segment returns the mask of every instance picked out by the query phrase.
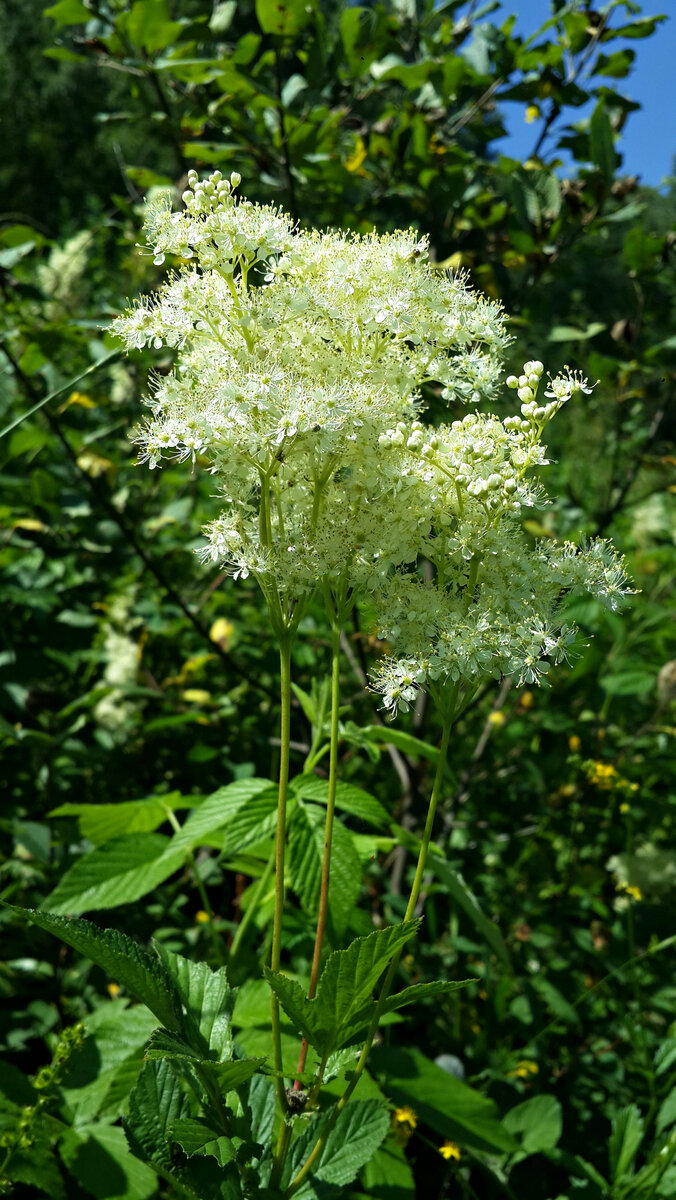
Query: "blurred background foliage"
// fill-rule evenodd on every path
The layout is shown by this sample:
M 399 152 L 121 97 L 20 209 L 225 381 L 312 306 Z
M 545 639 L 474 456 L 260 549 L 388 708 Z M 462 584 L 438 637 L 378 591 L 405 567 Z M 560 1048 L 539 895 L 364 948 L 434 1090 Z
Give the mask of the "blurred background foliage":
M 551 17 L 527 39 L 516 36 L 509 2 L 390 0 L 358 6 L 326 0 L 57 0 L 7 0 L 0 36 L 0 104 L 6 117 L 0 166 L 0 388 L 2 436 L 0 690 L 2 895 L 9 902 L 36 907 L 98 839 L 76 812 L 50 816 L 58 806 L 158 799 L 172 809 L 188 808 L 231 779 L 275 773 L 276 659 L 256 590 L 196 564 L 200 527 L 213 513 L 208 476 L 170 467 L 153 474 L 135 467 L 127 436 L 140 415 L 149 374 L 171 368 L 165 351 L 124 358 L 104 328 L 131 296 L 154 289 L 163 274 L 139 248 L 144 198 L 161 186 L 182 192 L 188 168 L 241 172 L 245 196 L 286 207 L 303 224 L 367 230 L 413 225 L 429 235 L 433 257 L 505 304 L 515 338 L 508 370 L 535 356 L 553 373 L 566 362 L 599 382 L 592 395 L 572 401 L 554 425 L 547 489 L 555 501 L 526 524 L 533 537 L 611 536 L 628 557 L 639 594 L 620 617 L 584 600 L 575 606 L 584 641 L 579 658 L 537 693 L 512 690 L 508 681 L 487 691 L 459 723 L 437 842 L 450 871 L 428 881 L 424 933 L 402 966 L 408 978 L 474 975 L 480 983 L 386 1031 L 386 1044 L 416 1046 L 450 1072 L 463 1072 L 505 1112 L 527 1098 L 550 1102 L 548 1134 L 502 1166 L 477 1150 L 440 1156 L 433 1128 L 394 1117 L 390 1151 L 362 1173 L 358 1194 L 399 1200 L 418 1195 L 664 1196 L 676 1193 L 676 1174 L 654 1166 L 676 1123 L 676 996 L 673 943 L 676 692 L 674 448 L 676 180 L 659 191 L 642 185 L 622 155 L 622 129 L 637 107 L 622 91 L 643 39 L 671 35 L 640 3 L 553 2 Z M 11 1138 L 68 1026 L 128 1009 L 100 972 L 4 913 L 0 980 L 1 1126 Z M 236 932 L 255 866 L 224 860 L 216 846 L 202 848 L 192 864 L 105 921 L 210 959 Z M 411 837 L 420 828 L 430 781 L 428 759 L 413 742 L 390 746 L 363 680 L 377 646 L 364 611 L 346 642 L 343 776 L 367 786 Z M 50 1119 L 12 1158 L 17 1195 L 98 1196 L 96 1146 L 124 1164 L 120 1197 L 154 1196 L 157 1181 L 129 1173 L 114 1103 L 97 1111 L 108 1137 L 74 1139 L 74 1083 L 56 1065 L 45 1092 Z M 409 854 L 384 842 L 373 847 L 350 932 L 402 916 Z M 309 746 L 312 684 L 326 669 L 328 636 L 319 608 L 305 619 L 295 660 L 297 767 Z M 235 982 L 257 977 L 269 913 L 263 905 L 241 944 Z M 311 956 L 313 917 L 299 909 L 290 914 L 288 960 L 302 975 Z M 523 162 L 502 153 L 506 113 L 532 123 L 532 152 Z M 395 727 L 433 744 L 437 732 L 422 703 Z

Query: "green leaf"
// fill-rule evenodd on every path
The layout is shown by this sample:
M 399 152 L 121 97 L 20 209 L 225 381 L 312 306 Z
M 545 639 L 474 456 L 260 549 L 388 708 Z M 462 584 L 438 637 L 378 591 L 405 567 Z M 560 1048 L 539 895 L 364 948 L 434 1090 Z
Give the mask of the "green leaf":
M 163 1060 L 179 1062 L 189 1067 L 198 1064 L 202 1071 L 206 1071 L 223 1093 L 237 1088 L 251 1079 L 265 1062 L 265 1057 L 234 1059 L 224 1062 L 213 1055 L 206 1057 L 181 1038 L 161 1029 L 155 1031 L 151 1037 L 147 1047 L 145 1056 L 148 1061 Z
M 444 860 L 435 855 L 429 855 L 428 866 L 442 882 L 453 900 L 465 913 L 505 967 L 511 972 L 511 961 L 508 949 L 495 923 L 487 917 L 473 893 L 465 882 L 461 874 L 452 869 Z
M 95 963 L 151 1010 L 162 1024 L 171 1030 L 179 1031 L 182 1024 L 179 1001 L 172 981 L 157 958 L 141 948 L 136 942 L 116 930 L 101 928 L 81 918 L 69 919 L 40 911 L 15 907 L 14 911 L 55 936 Z
M 387 1200 L 415 1200 L 416 1191 L 414 1175 L 402 1145 L 398 1144 L 393 1138 L 389 1138 L 363 1167 L 360 1178 L 368 1193 L 375 1197 L 387 1197 Z
M 366 937 L 357 939 L 345 950 L 337 951 L 330 955 L 319 981 L 316 998 L 309 1000 L 300 985 L 283 974 L 265 969 L 266 978 L 288 1016 L 306 1038 L 322 1055 L 331 1053 L 348 1039 L 354 1018 L 372 998 L 372 991 L 385 968 L 394 955 L 416 931 L 420 922 L 416 920 L 376 931 Z
M 298 896 L 305 911 L 312 915 L 318 913 L 325 831 L 325 812 L 316 806 L 299 801 L 293 813 L 289 831 L 289 869 L 291 885 Z M 341 930 L 346 926 L 359 895 L 362 877 L 362 866 L 352 835 L 341 821 L 334 820 L 331 850 L 331 869 L 329 893 L 329 911 L 334 929 Z
M 12 1183 L 16 1183 L 29 1185 L 48 1196 L 50 1200 L 65 1200 L 66 1194 L 63 1184 L 63 1178 L 54 1153 L 49 1143 L 44 1139 L 38 1136 L 27 1150 L 15 1149 L 12 1154 L 7 1173 Z
M 374 725 L 361 728 L 361 733 L 371 742 L 391 745 L 413 759 L 424 758 L 434 763 L 438 762 L 439 752 L 437 747 L 410 734 L 384 725 Z
M 350 1102 L 341 1113 L 328 1136 L 326 1144 L 309 1178 L 340 1187 L 352 1182 L 361 1167 L 368 1162 L 386 1137 L 390 1122 L 388 1109 L 379 1101 L 374 1099 Z M 324 1121 L 312 1125 L 292 1143 L 282 1178 L 282 1186 L 287 1187 L 308 1156 L 315 1143 Z M 297 1192 L 298 1200 L 315 1195 L 314 1190 L 306 1185 Z
M 171 1139 L 177 1141 L 188 1156 L 195 1154 L 205 1154 L 215 1157 L 222 1167 L 236 1159 L 236 1149 L 230 1139 L 216 1132 L 201 1121 L 190 1118 L 177 1120 L 170 1132 Z
M 501 1123 L 494 1102 L 447 1073 L 416 1050 L 380 1046 L 373 1051 L 371 1057 L 372 1068 L 382 1077 L 383 1090 L 398 1104 L 410 1105 L 416 1112 L 420 1120 L 441 1136 L 464 1146 L 489 1153 L 497 1151 L 512 1152 L 518 1149 L 518 1144 Z
M 169 1171 L 172 1167 L 171 1147 L 168 1140 L 170 1131 L 179 1119 L 187 1113 L 188 1103 L 179 1077 L 167 1061 L 149 1061 L 144 1064 L 137 1083 L 130 1095 L 128 1115 L 123 1121 L 123 1126 L 133 1153 Z
M 658 1112 L 656 1120 L 656 1127 L 657 1133 L 661 1133 L 666 1129 L 672 1126 L 676 1121 L 676 1086 L 670 1092 L 662 1103 Z
M 370 794 L 357 786 L 339 781 L 336 788 L 336 808 L 378 828 L 387 828 L 392 821 L 386 809 Z M 328 804 L 329 782 L 314 776 L 297 776 L 292 785 L 294 793 L 300 797 L 323 804 Z
M 182 31 L 182 23 L 171 20 L 168 0 L 135 0 L 130 10 L 120 15 L 117 20 L 118 29 L 136 46 L 144 50 L 150 55 L 165 48 L 175 41 Z
M 220 1062 L 232 1057 L 233 1040 L 232 1035 L 232 1017 L 237 991 L 231 988 L 224 968 L 213 970 L 207 963 L 191 961 L 157 943 L 156 949 L 168 977 L 172 980 L 180 1000 L 189 1044 L 207 1057 L 217 1056 Z
M 216 831 L 225 828 L 228 848 L 242 848 L 260 833 L 261 837 L 265 835 L 259 828 L 262 811 L 268 817 L 276 808 L 276 790 L 268 779 L 249 778 L 236 781 L 223 787 L 205 799 L 191 814 L 179 833 L 174 836 L 172 843 L 174 849 L 192 850 L 202 844 L 205 838 Z M 262 800 L 262 807 L 252 807 L 253 800 Z
M 295 37 L 307 24 L 313 13 L 313 5 L 307 0 L 256 0 L 255 4 L 256 14 L 262 32 L 280 37 Z
M 522 1150 L 526 1156 L 555 1148 L 559 1141 L 562 1133 L 562 1112 L 560 1103 L 553 1096 L 540 1095 L 532 1097 L 510 1110 L 503 1119 L 503 1127 L 520 1139 Z
M 53 892 L 44 902 L 46 910 L 59 914 L 76 914 L 131 903 L 151 891 L 181 867 L 185 857 L 181 850 L 175 851 L 169 838 L 155 833 L 135 833 L 121 836 L 79 858 L 62 878 Z
M 130 1005 L 126 998 L 102 1004 L 85 1018 L 86 1036 L 84 1043 L 70 1058 L 63 1086 L 64 1100 L 76 1126 L 104 1116 L 114 1119 L 120 1115 L 131 1089 L 135 1086 L 142 1064 L 144 1047 L 157 1025 L 157 1019 L 141 1004 Z
M 68 24 L 77 24 L 86 22 L 92 19 L 93 15 L 91 10 L 85 7 L 81 0 L 59 0 L 59 2 L 43 10 L 43 15 L 49 17 L 56 22 L 59 27 Z
M 415 984 L 394 995 L 388 997 L 382 1009 L 383 1015 L 396 1011 L 420 999 L 442 994 L 450 994 L 478 980 L 468 979 L 463 981 L 439 981 Z M 368 1024 L 373 1014 L 373 1002 L 371 1001 L 351 1019 L 349 1027 L 349 1035 Z
M 196 802 L 196 797 L 184 797 L 177 791 L 166 795 L 133 801 L 125 801 L 109 804 L 88 804 L 66 803 L 52 810 L 48 815 L 52 817 L 77 817 L 80 833 L 96 846 L 123 834 L 152 832 L 167 819 L 167 812 L 183 808 L 193 808 Z
M 637 1105 L 631 1104 L 621 1110 L 613 1120 L 609 1142 L 609 1154 L 610 1176 L 612 1183 L 619 1183 L 624 1177 L 633 1173 L 634 1160 L 643 1137 L 643 1122 Z
M 69 1129 L 60 1141 L 60 1154 L 75 1178 L 88 1194 L 100 1200 L 149 1200 L 157 1194 L 157 1176 L 148 1166 L 131 1153 L 122 1128 L 110 1125 L 90 1123 Z
M 600 99 L 593 111 L 590 119 L 589 134 L 591 160 L 598 169 L 607 184 L 612 183 L 616 164 L 616 156 L 612 126 L 607 112 L 603 103 Z

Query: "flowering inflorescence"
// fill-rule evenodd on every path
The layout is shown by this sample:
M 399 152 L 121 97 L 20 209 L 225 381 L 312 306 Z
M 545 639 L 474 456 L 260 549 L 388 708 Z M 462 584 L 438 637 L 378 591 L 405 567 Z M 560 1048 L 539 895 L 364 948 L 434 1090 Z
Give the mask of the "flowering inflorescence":
M 607 543 L 532 546 L 519 521 L 522 509 L 542 501 L 541 486 L 528 475 L 548 462 L 541 437 L 548 422 L 576 392 L 589 393 L 588 383 L 567 370 L 543 386 L 543 365 L 533 360 L 507 382 L 521 401 L 520 414 L 502 419 L 479 411 L 434 427 L 424 422 L 422 395 L 429 386 L 448 402 L 490 400 L 497 391 L 507 339 L 501 307 L 474 292 L 463 277 L 439 270 L 429 262 L 427 241 L 411 230 L 382 235 L 299 230 L 281 210 L 235 198 L 239 176 L 216 173 L 203 182 L 191 171 L 181 212 L 164 200 L 150 206 L 146 228 L 156 264 L 170 253 L 179 265 L 157 294 L 114 322 L 113 329 L 133 348 L 147 345 L 177 350 L 174 372 L 155 381 L 149 419 L 135 434 L 141 460 L 155 467 L 168 458 L 198 462 L 213 474 L 220 513 L 207 528 L 203 558 L 259 580 L 270 605 L 288 614 L 321 584 L 346 597 L 370 590 L 391 652 L 377 670 L 374 683 L 392 711 L 411 702 L 419 687 L 473 686 L 487 677 L 514 672 L 523 682 L 538 682 L 544 657 L 564 658 L 574 633 L 565 623 L 560 597 L 580 585 L 613 605 L 625 589 L 622 569 Z M 424 581 L 415 568 L 424 557 L 433 565 L 432 578 Z

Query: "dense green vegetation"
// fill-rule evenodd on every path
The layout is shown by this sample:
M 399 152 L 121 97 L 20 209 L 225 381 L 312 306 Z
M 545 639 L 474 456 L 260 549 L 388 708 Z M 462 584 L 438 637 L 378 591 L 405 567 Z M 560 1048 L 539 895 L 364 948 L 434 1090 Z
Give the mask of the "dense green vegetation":
M 133 297 L 156 289 L 167 270 L 140 248 L 145 198 L 169 186 L 177 203 L 191 170 L 238 172 L 247 198 L 284 207 L 303 225 L 383 232 L 412 225 L 430 238 L 432 256 L 505 305 L 512 337 L 505 375 L 533 356 L 554 375 L 566 362 L 599 384 L 568 403 L 549 433 L 548 507 L 533 509 L 524 529 L 533 540 L 610 537 L 627 558 L 637 594 L 620 614 L 582 597 L 570 606 L 582 633 L 576 658 L 535 689 L 506 679 L 485 685 L 455 725 L 420 911 L 425 919 L 398 966 L 397 989 L 432 980 L 473 982 L 387 1017 L 356 1096 L 364 1106 L 386 1099 L 392 1116 L 360 1157 L 296 1195 L 386 1199 L 458 1196 L 647 1200 L 676 1194 L 676 990 L 674 981 L 676 650 L 673 384 L 676 377 L 675 191 L 644 188 L 622 156 L 621 130 L 635 107 L 622 90 L 644 38 L 667 36 L 661 20 L 634 3 L 562 3 L 528 42 L 514 35 L 509 4 L 391 0 L 365 5 L 260 1 L 62 0 L 50 7 L 13 0 L 0 33 L 0 93 L 8 121 L 0 172 L 6 207 L 0 226 L 1 570 L 1 820 L 0 1190 L 22 1197 L 242 1196 L 222 1155 L 171 1126 L 186 1092 L 164 1059 L 143 1059 L 157 1019 L 169 1027 L 176 968 L 165 954 L 146 990 L 122 963 L 106 971 L 92 942 L 43 916 L 77 914 L 147 945 L 226 970 L 239 991 L 232 1019 L 237 1047 L 251 1059 L 268 1053 L 270 1016 L 262 968 L 271 958 L 273 895 L 264 873 L 274 839 L 273 824 L 253 843 L 243 825 L 259 779 L 276 780 L 280 757 L 277 650 L 256 582 L 199 565 L 200 528 L 218 513 L 209 474 L 175 463 L 153 472 L 135 465 L 129 441 L 153 374 L 172 370 L 171 351 L 143 349 L 127 357 L 105 328 Z M 431 787 L 442 723 L 424 698 L 390 725 L 364 683 L 383 650 L 367 603 L 343 636 L 339 822 L 328 945 L 333 949 L 403 919 Z M 309 605 L 293 647 L 292 771 L 326 740 L 329 695 L 318 686 L 331 664 L 331 631 L 319 601 Z M 306 985 L 312 960 L 322 847 L 307 821 L 306 871 L 289 879 L 283 967 Z M 507 112 L 532 122 L 532 155 L 522 163 L 500 152 Z M 248 1144 L 270 1116 L 264 1085 L 249 1098 Z M 324 1107 L 344 1089 L 341 1068 L 321 1092 Z M 447 419 L 438 395 L 427 389 L 428 420 Z M 43 931 L 14 910 L 41 908 Z M 299 1040 L 287 1023 L 282 1036 L 292 1058 Z M 494 404 L 500 418 L 514 409 L 506 391 Z M 321 802 L 323 782 L 303 794 Z

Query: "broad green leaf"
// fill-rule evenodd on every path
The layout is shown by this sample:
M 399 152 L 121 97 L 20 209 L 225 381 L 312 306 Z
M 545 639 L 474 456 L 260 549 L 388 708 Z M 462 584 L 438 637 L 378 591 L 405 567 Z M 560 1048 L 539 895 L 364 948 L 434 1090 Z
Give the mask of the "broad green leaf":
M 633 1173 L 634 1161 L 643 1136 L 644 1124 L 636 1103 L 622 1108 L 613 1120 L 609 1142 L 609 1161 L 611 1182 L 618 1183 L 625 1177 Z
M 57 22 L 58 26 L 83 23 L 91 20 L 93 16 L 92 11 L 86 7 L 80 0 L 59 0 L 59 2 L 43 10 L 43 15 L 48 17 Z
M 306 912 L 313 915 L 318 911 L 323 857 L 326 815 L 317 805 L 300 802 L 295 807 L 290 824 L 289 835 L 289 870 L 291 885 Z M 351 834 L 340 820 L 334 820 L 331 851 L 331 868 L 329 892 L 329 912 L 334 928 L 340 930 L 346 926 L 358 898 L 363 874 L 362 865 Z
M 168 1140 L 170 1131 L 178 1120 L 187 1114 L 188 1103 L 180 1078 L 167 1061 L 148 1061 L 143 1066 L 137 1084 L 130 1094 L 127 1118 L 123 1120 L 123 1126 L 133 1153 L 165 1169 L 172 1170 L 171 1148 Z
M 25 1184 L 36 1190 L 38 1195 L 46 1195 L 51 1200 L 65 1200 L 66 1194 L 63 1184 L 63 1178 L 54 1153 L 49 1142 L 38 1135 L 27 1149 L 15 1149 L 12 1154 L 8 1172 L 13 1184 Z M 21 1189 L 23 1195 L 36 1194 Z M 17 1193 L 14 1187 L 9 1195 Z
M 391 745 L 413 759 L 424 758 L 434 763 L 438 762 L 439 752 L 437 747 L 412 735 L 385 725 L 373 725 L 362 728 L 361 732 L 369 741 Z
M 154 1013 L 158 1020 L 170 1030 L 181 1030 L 182 1020 L 179 1001 L 172 981 L 157 957 L 144 950 L 134 941 L 116 930 L 100 928 L 88 921 L 78 918 L 69 919 L 37 910 L 14 908 L 15 912 L 54 935 L 100 967 L 115 981 L 123 986 Z
M 464 1146 L 489 1153 L 498 1151 L 513 1152 L 519 1148 L 513 1136 L 502 1125 L 494 1102 L 447 1073 L 416 1050 L 381 1046 L 372 1051 L 370 1063 L 380 1077 L 383 1089 L 397 1104 L 410 1105 L 416 1112 L 420 1120 L 441 1136 Z
M 255 0 L 256 15 L 261 29 L 265 34 L 270 34 L 280 37 L 294 37 L 306 26 L 312 15 L 313 6 L 310 0 Z
M 602 100 L 599 100 L 591 115 L 589 129 L 590 155 L 593 162 L 607 184 L 612 183 L 615 171 L 616 161 L 616 156 L 612 126 L 607 112 Z
M 261 1074 L 255 1074 L 250 1081 L 246 1106 L 248 1115 L 251 1140 L 264 1146 L 268 1145 L 272 1136 L 275 1115 L 276 1101 L 276 1094 L 273 1080 Z
M 97 805 L 69 803 L 63 804 L 49 813 L 49 817 L 76 817 L 81 834 L 96 846 L 124 834 L 152 832 L 167 819 L 167 811 L 195 807 L 197 797 L 183 797 L 180 792 L 174 792 L 166 795 L 139 800 Z
M 136 833 L 123 835 L 80 857 L 62 878 L 53 892 L 44 902 L 45 910 L 60 914 L 76 914 L 131 903 L 151 891 L 181 867 L 185 856 L 181 850 L 175 851 L 169 838 L 155 833 Z
M 503 1127 L 520 1140 L 522 1152 L 528 1155 L 554 1149 L 559 1142 L 562 1132 L 562 1112 L 560 1102 L 553 1097 L 545 1094 L 532 1097 L 510 1110 L 503 1119 Z
M 276 804 L 276 791 L 270 781 L 258 778 L 250 778 L 236 781 L 221 788 L 203 801 L 191 814 L 182 827 L 181 831 L 174 836 L 172 843 L 174 849 L 192 850 L 203 843 L 203 839 L 217 830 L 224 829 L 229 838 L 231 829 L 235 827 L 235 819 L 241 812 L 244 818 L 243 825 L 238 826 L 241 835 L 243 830 L 250 830 L 250 825 L 246 817 L 246 810 L 253 800 L 266 792 L 271 802 L 274 795 Z
M 247 1058 L 224 1061 L 213 1056 L 203 1056 L 189 1044 L 179 1037 L 164 1030 L 160 1029 L 154 1032 L 148 1044 L 145 1056 L 148 1061 L 161 1060 L 175 1061 L 189 1067 L 199 1065 L 200 1070 L 209 1074 L 216 1082 L 223 1093 L 237 1088 L 250 1079 L 265 1062 L 264 1058 Z
M 173 981 L 181 1003 L 186 1031 L 190 1045 L 208 1057 L 216 1057 L 220 1062 L 232 1057 L 232 1015 L 237 992 L 229 986 L 224 967 L 214 970 L 206 963 L 191 961 L 157 943 L 157 952 L 168 976 Z
M 325 1146 L 310 1176 L 310 1186 L 306 1185 L 296 1193 L 299 1200 L 315 1195 L 311 1182 L 315 1179 L 328 1184 L 341 1187 L 351 1182 L 364 1164 L 368 1162 L 386 1137 L 390 1123 L 389 1111 L 379 1100 L 369 1100 L 350 1102 L 341 1113 L 328 1136 Z M 309 1127 L 292 1145 L 282 1178 L 282 1186 L 288 1186 L 308 1156 L 315 1143 L 324 1121 L 320 1120 Z
M 357 786 L 339 781 L 336 788 L 336 808 L 374 826 L 379 829 L 388 827 L 392 819 L 386 809 L 371 795 Z M 328 803 L 329 781 L 308 775 L 296 778 L 292 784 L 295 794 L 301 797 L 324 805 Z
M 143 1058 L 143 1050 L 157 1023 L 157 1019 L 141 1004 L 130 1006 L 128 1000 L 119 999 L 100 1006 L 85 1018 L 86 1036 L 84 1043 L 70 1058 L 63 1088 L 64 1099 L 76 1125 L 103 1116 L 116 1118 L 120 1115 L 129 1093 L 137 1081 Z
M 355 1017 L 372 998 L 372 992 L 380 976 L 394 955 L 416 931 L 420 922 L 416 920 L 377 931 L 365 937 L 357 939 L 346 949 L 331 954 L 321 975 L 315 999 L 309 1000 L 298 983 L 281 974 L 265 969 L 266 978 L 290 1019 L 320 1054 L 327 1054 L 347 1041 Z
M 511 971 L 511 961 L 508 949 L 495 923 L 487 917 L 475 896 L 465 882 L 461 874 L 452 869 L 443 859 L 435 855 L 430 855 L 428 861 L 429 867 L 441 881 L 453 900 L 464 912 L 506 968 Z
M 149 1200 L 157 1194 L 158 1181 L 155 1172 L 131 1153 L 123 1129 L 119 1127 L 100 1123 L 88 1123 L 67 1130 L 60 1142 L 60 1153 L 72 1174 L 88 1195 L 105 1200 Z
M 181 23 L 170 19 L 169 0 L 135 0 L 130 10 L 120 15 L 117 20 L 118 29 L 136 46 L 144 50 L 150 55 L 165 48 L 175 41 L 182 31 Z
M 376 1197 L 380 1196 L 387 1197 L 387 1200 L 415 1200 L 416 1191 L 413 1172 L 402 1145 L 390 1137 L 375 1153 L 363 1167 L 360 1178 L 369 1195 Z
M 182 1118 L 175 1123 L 170 1132 L 171 1139 L 177 1142 L 189 1157 L 194 1154 L 205 1154 L 215 1157 L 221 1166 L 236 1160 L 236 1149 L 230 1139 L 216 1132 L 203 1122 L 192 1118 Z

